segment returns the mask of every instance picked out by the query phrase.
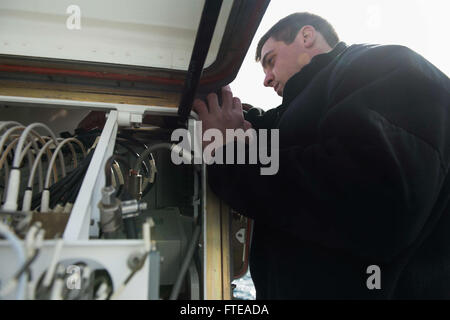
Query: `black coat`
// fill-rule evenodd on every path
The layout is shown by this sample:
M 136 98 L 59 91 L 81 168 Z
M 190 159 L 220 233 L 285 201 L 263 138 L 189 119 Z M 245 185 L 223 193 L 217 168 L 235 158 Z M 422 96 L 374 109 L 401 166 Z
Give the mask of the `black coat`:
M 284 89 L 283 105 L 251 120 L 255 128 L 278 128 L 280 136 L 280 164 L 278 174 L 270 176 L 260 176 L 259 165 L 208 165 L 209 182 L 214 192 L 239 212 L 253 219 L 255 223 L 250 260 L 250 268 L 258 299 L 299 299 L 334 298 L 341 299 L 450 298 L 450 79 L 418 54 L 403 46 L 347 45 L 339 43 L 332 52 L 314 57 L 311 62 L 289 80 Z M 372 274 L 367 268 L 372 265 L 379 266 L 381 273 L 381 289 L 368 290 L 367 281 Z

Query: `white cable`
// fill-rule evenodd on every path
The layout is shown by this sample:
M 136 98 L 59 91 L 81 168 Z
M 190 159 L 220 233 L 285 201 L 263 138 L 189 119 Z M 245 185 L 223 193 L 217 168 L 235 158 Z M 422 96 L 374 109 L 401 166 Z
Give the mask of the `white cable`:
M 72 154 L 72 159 L 74 164 L 74 168 L 78 167 L 77 154 L 74 147 L 73 146 L 72 142 L 76 142 L 82 150 L 83 156 L 84 158 L 86 155 L 86 153 L 84 145 L 78 139 L 74 138 L 68 138 L 74 140 L 69 141 L 68 146 Z M 62 177 L 65 177 L 66 175 L 65 165 L 63 155 L 60 148 L 60 150 L 58 153 L 60 157 L 61 158 L 59 158 L 62 170 L 61 169 L 62 175 Z M 63 138 L 57 138 L 58 142 L 66 143 Z M 53 177 L 56 179 L 53 181 L 57 182 L 57 177 Z M 60 144 L 56 144 L 55 147 L 58 147 L 56 146 Z
M 19 268 L 23 266 L 26 262 L 26 258 L 25 251 L 21 242 L 18 237 L 14 233 L 14 232 L 10 230 L 8 226 L 0 222 L 0 232 L 9 242 L 12 246 L 17 255 Z M 18 288 L 16 296 L 18 300 L 22 300 L 25 298 L 26 288 L 26 278 L 25 273 L 20 276 L 18 283 Z M 7 291 L 11 291 L 10 286 L 6 286 L 1 289 L 0 296 L 2 299 L 7 293 Z M 17 282 L 13 281 L 13 285 Z
M 68 201 L 64 207 L 63 212 L 64 214 L 68 214 L 72 212 L 71 211 L 73 207 L 73 203 L 70 203 Z
M 11 134 L 15 131 L 23 130 L 26 128 L 23 126 L 16 126 L 11 128 L 3 135 L 2 136 L 0 140 L 0 150 L 3 150 L 3 147 L 5 143 Z M 34 143 L 33 144 L 33 140 L 25 147 L 20 156 L 20 162 L 22 162 L 24 157 L 25 157 L 25 154 L 29 154 L 28 151 L 32 144 L 35 149 L 36 153 L 39 151 L 36 141 L 38 139 L 34 139 Z M 18 142 L 20 138 L 16 138 L 10 143 L 6 149 L 4 154 L 3 154 L 2 158 L 4 158 Z M 33 132 L 32 133 L 36 135 L 38 134 L 34 132 Z
M 32 130 L 36 127 L 40 127 L 46 130 L 54 140 L 56 145 L 57 143 L 57 139 L 55 135 L 51 130 L 49 127 L 44 124 L 40 123 L 34 123 L 27 126 L 21 135 L 20 138 L 17 149 L 18 153 L 16 151 L 13 162 L 14 167 L 20 167 L 20 153 L 22 150 L 26 139 Z
M 14 131 L 23 130 L 26 128 L 22 125 L 18 123 L 14 122 L 7 122 L 3 124 L 2 125 L 1 130 L 2 130 L 8 126 L 13 126 L 7 130 L 1 135 L 0 142 L 0 151 L 3 150 L 3 147 L 5 143 L 9 137 Z M 6 200 L 7 191 L 8 187 L 9 176 L 10 170 L 9 172 L 9 167 L 6 161 L 5 162 L 5 188 L 2 201 L 5 202 Z M 13 125 L 16 124 L 18 125 Z
M 28 159 L 29 170 L 31 171 L 34 161 L 34 157 L 32 152 L 29 150 L 32 145 L 33 145 L 33 148 L 37 148 L 38 147 L 36 141 L 39 139 L 35 139 L 34 142 L 32 141 L 25 147 L 21 155 L 21 159 L 20 162 L 22 162 L 26 154 Z M 39 175 L 39 186 L 42 187 L 43 185 L 43 178 L 42 165 L 40 165 L 39 168 L 40 168 Z M 35 149 L 35 153 L 37 153 L 39 150 L 40 149 Z
M 61 143 L 59 143 L 53 154 L 48 166 L 45 182 L 44 187 L 44 191 L 42 192 L 41 201 L 41 206 L 40 211 L 43 212 L 48 212 L 49 210 L 50 193 L 48 189 L 50 186 L 51 172 L 50 168 L 53 166 L 57 156 L 60 151 L 64 145 L 71 142 L 75 142 L 76 143 L 81 147 L 83 154 L 84 158 L 86 156 L 85 149 L 81 142 L 78 139 L 74 138 L 66 138 L 68 139 L 64 139 Z
M 48 140 L 41 149 L 37 155 L 32 168 L 28 179 L 27 188 L 24 195 L 22 206 L 22 211 L 30 211 L 31 209 L 32 196 L 33 190 L 32 191 L 34 181 L 35 173 L 38 166 L 39 161 L 40 162 L 43 155 L 47 150 L 51 144 L 55 144 L 53 140 Z
M 60 255 L 62 248 L 64 242 L 63 239 L 58 239 L 60 240 L 57 240 L 51 262 L 47 271 L 44 278 L 43 285 L 45 287 L 49 287 L 51 283 L 52 278 L 53 278 Z
M 13 164 L 10 175 L 10 178 L 8 182 L 8 186 L 6 198 L 3 208 L 6 211 L 13 211 L 17 210 L 17 202 L 20 185 L 20 169 L 19 171 L 20 163 L 20 155 L 22 151 L 23 147 L 28 136 L 34 128 L 39 127 L 43 128 L 48 131 L 57 145 L 57 140 L 55 134 L 45 125 L 41 123 L 34 123 L 29 125 L 28 125 L 22 133 L 20 137 L 16 151 L 14 155 Z
M 49 163 L 49 168 L 54 165 L 55 160 L 57 155 L 60 151 L 64 145 L 70 142 L 74 142 L 78 144 L 81 148 L 83 153 L 84 158 L 86 156 L 86 152 L 84 147 L 83 145 L 78 139 L 74 138 L 66 138 L 68 139 L 64 139 L 61 143 L 59 143 L 53 154 L 51 159 Z M 47 172 L 44 187 L 46 189 L 50 187 L 51 171 L 47 169 Z
M 30 148 L 33 144 L 33 142 L 29 142 L 25 147 L 22 152 L 20 156 L 20 162 L 22 162 L 24 157 L 26 156 L 24 155 L 30 154 L 30 150 L 29 150 Z M 30 166 L 30 170 L 32 166 L 32 165 L 31 163 Z M 38 152 L 38 150 L 35 150 L 35 152 Z
M 25 127 L 21 125 L 20 125 L 9 128 L 1 137 L 0 140 L 0 150 L 3 150 L 4 145 L 7 140 L 9 137 L 13 132 L 21 130 L 25 130 Z
M 1 121 L 0 124 L 0 132 L 9 126 L 21 126 L 23 125 L 18 122 L 14 121 Z
M 18 189 L 20 185 L 20 172 L 18 168 L 13 165 L 10 173 L 13 181 L 10 179 L 8 179 L 8 183 L 5 192 L 6 195 L 5 202 L 3 209 L 8 210 L 15 211 L 17 208 Z M 0 140 L 0 150 L 2 150 L 4 144 L 11 134 L 15 131 L 23 131 L 19 139 L 18 145 L 15 150 L 14 159 L 24 158 L 21 156 L 22 152 L 18 150 L 20 143 L 21 139 L 23 140 L 22 147 L 26 139 L 23 139 L 26 128 L 22 126 L 15 126 L 8 129 L 2 136 Z M 36 151 L 39 149 L 35 140 L 31 138 L 33 146 Z M 15 196 L 16 200 L 14 205 L 12 198 L 11 197 L 8 204 L 8 194 L 10 198 L 12 193 L 13 197 L 15 192 L 16 194 Z M 31 131 L 31 133 L 41 139 L 43 139 L 35 131 Z M 42 172 L 42 167 L 39 163 L 40 173 Z M 15 187 L 12 189 L 17 191 L 11 193 L 11 187 Z M 13 172 L 18 170 L 19 174 Z M 28 133 L 24 136 L 28 138 Z M 19 181 L 15 180 L 19 179 Z
M 17 143 L 18 142 L 18 138 L 15 138 L 6 148 L 1 155 L 0 160 L 0 170 L 2 169 L 5 164 L 5 186 L 6 186 L 8 179 L 9 167 L 7 163 L 7 157 L 8 155 Z M 27 154 L 30 156 L 30 153 Z
M 3 204 L 6 198 L 7 183 L 9 175 L 9 169 L 8 165 L 5 166 L 4 177 L 5 177 L 4 182 L 4 186 L 3 193 L 1 195 L 0 203 Z
M 0 162 L 0 170 L 1 170 L 3 166 L 7 161 L 6 157 L 11 151 L 17 143 L 18 142 L 18 138 L 15 138 L 7 147 L 3 152 L 1 155 Z M 0 151 L 2 151 L 1 148 Z
M 62 204 L 58 204 L 53 208 L 52 212 L 55 213 L 62 213 L 64 209 L 64 206 L 60 205 Z
M 7 147 L 0 158 L 0 171 L 3 167 L 4 164 L 5 166 L 5 190 L 6 192 L 7 181 L 8 183 L 9 171 L 9 167 L 7 163 L 7 157 L 8 155 L 17 143 L 19 139 L 20 138 L 15 138 Z M 22 160 L 26 153 L 27 157 L 28 155 L 28 161 L 30 171 L 32 168 L 32 163 L 34 162 L 34 158 L 32 152 L 28 149 L 31 147 L 32 143 L 30 142 L 26 147 L 23 152 L 22 155 Z M 40 173 L 40 184 L 43 185 L 43 183 L 42 170 Z
M 3 147 L 5 143 L 13 131 L 24 130 L 25 127 L 23 125 L 19 124 L 20 125 L 13 126 L 7 130 L 6 131 L 1 137 L 0 140 L 0 151 L 3 150 Z M 7 162 L 8 161 L 4 161 L 5 167 L 5 188 L 4 190 L 2 202 L 6 202 L 6 197 L 8 188 L 8 184 L 10 173 L 9 166 Z M 5 128 L 8 126 L 4 125 L 1 129 Z
M 28 260 L 34 253 L 34 242 L 37 234 L 40 230 L 40 226 L 39 225 L 35 223 L 29 229 L 25 237 L 25 246 L 27 258 Z
M 53 154 L 49 148 L 53 145 L 52 144 L 48 145 L 47 146 L 48 141 L 50 141 L 55 145 L 55 149 L 58 144 L 58 142 L 63 140 L 63 138 L 57 138 L 55 144 L 55 141 L 50 137 L 44 136 L 46 137 L 41 137 L 45 140 L 49 140 L 45 143 L 41 149 L 43 149 L 45 145 L 46 146 L 44 151 L 46 151 L 48 159 L 50 159 L 51 158 Z M 62 178 L 66 176 L 66 171 L 64 159 L 63 155 L 60 151 L 59 156 L 61 171 Z M 55 184 L 58 180 L 58 174 L 56 166 L 55 166 L 51 169 L 53 169 L 54 175 L 53 174 Z M 42 184 L 41 185 L 41 181 L 39 181 L 39 191 L 42 192 L 43 188 L 43 181 Z M 40 176 L 40 180 L 41 179 L 42 169 L 40 169 L 41 171 L 39 172 Z M 43 162 L 39 159 L 39 163 Z M 41 158 L 43 154 L 42 154 L 40 158 Z
M 42 161 L 40 157 L 38 161 L 39 173 L 39 188 L 41 192 L 43 189 L 43 178 Z M 61 173 L 63 177 L 66 175 L 64 160 L 62 154 L 60 154 Z M 20 158 L 20 163 L 22 163 L 25 152 L 30 146 L 32 142 L 30 142 L 23 150 L 21 155 Z M 53 141 L 51 138 L 47 137 L 41 137 L 39 138 L 35 138 L 34 141 L 38 140 L 47 139 L 51 141 Z M 56 166 L 54 169 L 55 183 L 57 180 L 57 175 Z M 30 172 L 32 169 L 33 164 L 34 166 L 34 162 L 33 160 L 31 165 L 30 163 Z M 39 151 L 40 153 L 40 149 L 35 149 L 35 153 L 38 154 Z M 53 154 L 49 151 L 48 153 L 49 157 Z M 60 138 L 56 139 L 58 140 L 62 139 Z
M 36 157 L 36 159 L 33 164 L 29 177 L 23 200 L 22 211 L 27 211 L 31 210 L 31 206 L 34 180 L 35 175 L 38 165 L 41 161 L 42 156 L 46 151 L 50 159 L 53 154 L 49 149 L 51 145 L 54 145 L 54 141 L 49 138 L 49 139 L 40 150 Z M 60 160 L 62 160 L 62 164 L 65 162 L 60 153 Z M 40 193 L 43 189 L 43 182 L 41 187 L 40 185 Z M 62 138 L 58 138 L 57 141 L 62 141 Z M 56 183 L 56 175 L 54 175 L 55 181 Z M 62 175 L 65 176 L 65 171 Z M 56 144 L 55 147 L 56 149 Z

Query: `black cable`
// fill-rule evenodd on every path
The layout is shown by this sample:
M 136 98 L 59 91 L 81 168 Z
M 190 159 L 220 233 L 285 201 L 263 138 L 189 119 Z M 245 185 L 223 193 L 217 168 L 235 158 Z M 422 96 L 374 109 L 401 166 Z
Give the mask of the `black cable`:
M 145 149 L 148 149 L 148 146 L 143 142 L 124 132 L 117 133 L 116 143 L 121 146 L 128 150 L 137 160 L 141 154 L 137 152 L 129 145 L 120 140 L 121 139 L 134 143 Z M 89 131 L 85 131 L 84 129 L 77 128 L 75 131 L 75 135 L 77 139 L 81 141 L 86 147 L 90 146 L 95 140 L 95 138 L 101 134 L 101 129 L 94 129 Z M 143 171 L 145 176 L 150 177 L 151 173 L 151 169 L 145 160 L 142 162 L 143 166 Z M 146 196 L 153 186 L 153 183 L 149 183 L 146 187 L 142 192 L 142 196 Z M 122 194 L 123 188 L 119 188 L 116 193 L 119 198 Z M 68 137 L 72 136 L 67 132 L 65 132 L 60 134 L 61 136 Z M 121 171 L 125 174 L 122 175 L 128 179 L 129 172 L 125 172 Z M 152 155 L 150 153 L 150 160 L 154 160 Z M 126 161 L 123 161 L 122 164 L 126 164 Z M 111 185 L 111 182 L 108 182 L 107 185 Z M 131 167 L 127 163 L 126 167 Z
M 72 179 L 63 185 L 63 187 L 59 187 L 59 184 L 54 187 L 58 187 L 54 192 L 50 192 L 50 207 L 54 207 L 57 203 L 59 203 L 63 205 L 67 202 L 67 198 L 71 196 L 71 195 L 75 190 L 78 184 L 82 185 L 81 184 L 83 179 L 82 178 L 84 175 L 84 170 L 80 169 L 78 173 L 72 177 L 74 178 Z
M 72 135 L 70 133 L 66 132 L 59 134 L 64 138 L 63 134 L 67 137 L 75 137 L 83 143 L 83 144 L 87 149 L 91 147 L 94 143 L 96 138 L 101 135 L 102 130 L 100 129 L 95 129 L 87 131 L 84 129 L 77 128 L 74 132 L 76 134 Z
M 128 145 L 124 143 L 119 140 L 115 141 L 120 145 L 125 148 L 137 159 L 139 159 L 140 155 L 141 154 L 135 151 L 135 150 Z M 142 160 L 144 175 L 150 178 L 151 173 L 151 169 L 149 168 L 147 164 L 146 159 Z M 143 197 L 150 191 L 154 184 L 149 182 L 145 189 L 142 192 L 142 197 Z M 154 161 L 152 153 L 148 156 L 152 158 L 150 159 Z M 147 150 L 148 148 L 149 147 L 142 143 L 143 147 L 144 145 Z
M 67 194 L 67 198 L 69 192 L 76 187 L 78 183 L 82 183 L 84 177 L 93 155 L 93 151 L 92 150 L 80 164 L 79 166 L 71 171 L 63 178 L 49 187 L 50 197 L 50 204 L 52 208 Z M 38 193 L 33 196 L 31 208 L 34 210 L 38 208 L 40 205 L 42 193 Z
M 130 217 L 132 218 L 127 218 L 123 219 L 124 227 L 127 239 L 137 239 L 138 237 L 137 231 L 136 218 L 134 217 Z
M 126 159 L 122 156 L 115 153 L 114 158 L 115 162 L 120 163 L 124 170 L 119 166 L 119 170 L 123 173 L 122 174 L 124 181 L 123 185 L 119 185 L 117 189 L 117 193 L 116 194 L 119 199 L 123 194 L 128 192 L 129 180 L 129 176 L 130 166 Z
M 132 136 L 124 132 L 118 133 L 118 137 L 132 142 L 139 145 L 143 148 L 148 149 L 148 146 L 144 143 L 138 140 Z
M 137 152 L 131 147 L 125 143 L 119 140 L 116 140 L 116 143 L 121 146 L 127 149 L 132 155 L 138 159 L 140 155 L 138 152 Z M 146 162 L 144 160 L 143 162 L 144 170 L 145 170 L 147 175 L 148 175 L 150 171 L 148 167 Z
M 124 183 L 125 187 L 124 189 L 128 190 L 128 172 L 130 167 L 128 163 L 125 158 L 119 155 L 114 154 L 108 158 L 105 164 L 105 169 L 104 167 L 105 173 L 105 186 L 112 186 L 112 173 L 113 175 L 112 168 L 113 162 L 117 161 L 121 163 L 125 168 L 125 169 L 129 169 L 123 174 L 124 178 Z M 118 192 L 116 192 L 116 193 L 118 197 Z
M 71 171 L 64 177 L 57 182 L 51 185 L 48 189 L 50 193 L 50 199 L 49 204 L 51 208 L 55 207 L 57 204 L 64 205 L 68 203 L 74 203 L 82 184 L 85 175 L 88 168 L 94 152 L 92 150 L 81 162 L 78 167 Z M 116 192 L 117 196 L 120 196 L 129 194 L 126 189 L 128 185 L 130 165 L 126 159 L 119 155 L 115 154 L 113 160 L 109 159 L 109 163 L 105 167 L 105 172 L 107 185 L 111 185 L 111 171 L 112 161 L 116 160 L 120 163 L 124 179 L 124 184 L 125 188 L 121 185 Z M 148 150 L 148 146 L 144 143 L 127 134 L 119 133 L 117 136 L 117 144 L 123 147 L 131 153 L 134 157 L 139 158 L 140 154 L 134 150 L 131 146 L 120 139 L 132 142 Z M 90 147 L 101 133 L 101 129 L 95 129 L 90 131 L 76 130 L 76 138 L 81 141 L 86 148 Z M 33 195 L 31 207 L 34 210 L 40 207 L 42 193 L 38 193 Z M 150 177 L 151 173 L 151 169 L 144 159 L 142 162 L 144 175 Z M 149 183 L 141 194 L 144 196 L 151 190 L 153 183 Z M 65 131 L 61 136 L 66 138 L 73 135 Z M 150 154 L 151 160 L 154 157 Z
M 54 186 L 57 188 L 52 197 L 52 193 L 50 193 L 50 200 L 53 207 L 59 201 L 66 203 L 66 198 L 70 196 L 70 192 L 75 188 L 76 188 L 77 184 L 81 184 L 84 178 L 86 172 L 89 166 L 92 156 L 93 152 L 90 152 L 80 166 L 75 169 L 75 173 L 69 181 L 63 183 L 59 182 Z M 62 187 L 59 186 L 62 184 Z

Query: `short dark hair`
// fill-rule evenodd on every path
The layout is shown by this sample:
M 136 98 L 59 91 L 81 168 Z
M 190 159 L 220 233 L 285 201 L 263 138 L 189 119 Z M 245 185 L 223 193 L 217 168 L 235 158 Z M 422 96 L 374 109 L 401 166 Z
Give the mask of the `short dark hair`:
M 271 37 L 278 41 L 283 41 L 287 44 L 293 43 L 300 29 L 306 25 L 311 25 L 319 32 L 320 32 L 332 49 L 339 42 L 339 38 L 333 26 L 328 21 L 317 15 L 306 12 L 297 12 L 299 13 L 294 13 L 280 20 L 259 40 L 256 52 L 256 61 L 261 60 L 261 50 L 267 40 Z

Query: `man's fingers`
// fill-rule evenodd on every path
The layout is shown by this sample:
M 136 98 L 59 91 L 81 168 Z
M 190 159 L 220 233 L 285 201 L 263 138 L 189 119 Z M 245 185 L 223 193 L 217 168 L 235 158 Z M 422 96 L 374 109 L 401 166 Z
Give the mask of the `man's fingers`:
M 252 125 L 249 121 L 245 120 L 244 121 L 244 131 L 248 130 L 248 129 L 252 128 Z
M 227 86 L 222 87 L 222 91 L 223 90 L 227 91 L 232 92 L 231 87 L 229 85 L 225 85 Z
M 242 112 L 242 105 L 240 99 L 236 97 L 231 98 L 233 99 L 233 109 L 237 109 L 237 110 Z
M 220 109 L 217 95 L 214 93 L 210 93 L 209 95 L 208 93 L 207 99 L 209 111 L 211 113 L 220 113 Z
M 227 86 L 222 88 L 222 109 L 230 112 L 233 107 L 233 96 L 231 90 L 229 86 Z
M 193 108 L 196 113 L 200 116 L 198 117 L 202 117 L 208 114 L 208 110 L 207 106 L 205 102 L 199 99 L 195 99 L 193 103 Z

